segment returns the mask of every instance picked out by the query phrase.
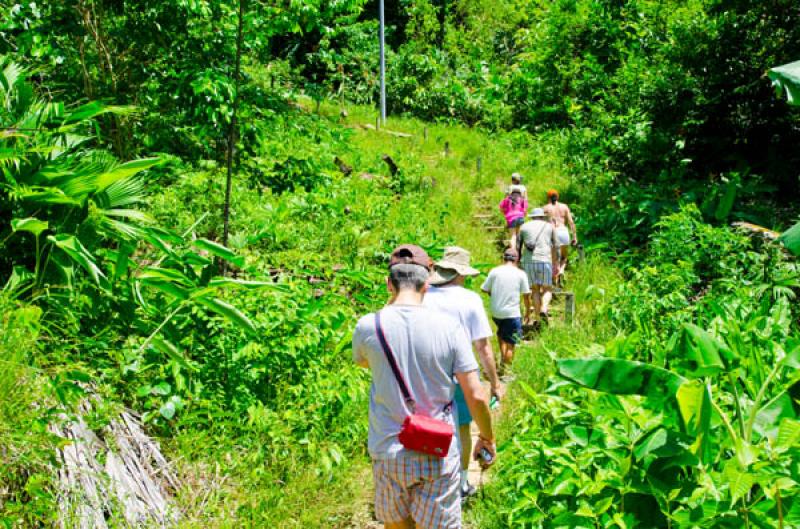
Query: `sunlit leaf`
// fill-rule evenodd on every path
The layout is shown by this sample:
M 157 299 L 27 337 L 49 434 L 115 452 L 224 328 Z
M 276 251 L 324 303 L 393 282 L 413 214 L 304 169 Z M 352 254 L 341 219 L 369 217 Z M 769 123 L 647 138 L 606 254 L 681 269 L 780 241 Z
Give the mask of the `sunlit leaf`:
M 215 256 L 230 262 L 238 267 L 242 267 L 244 264 L 244 257 L 238 255 L 230 249 L 218 243 L 202 238 L 193 241 L 193 245 Z
M 48 229 L 48 222 L 31 217 L 27 218 L 21 219 L 12 219 L 11 224 L 12 230 L 16 232 L 21 231 L 31 233 L 38 237 L 42 232 Z

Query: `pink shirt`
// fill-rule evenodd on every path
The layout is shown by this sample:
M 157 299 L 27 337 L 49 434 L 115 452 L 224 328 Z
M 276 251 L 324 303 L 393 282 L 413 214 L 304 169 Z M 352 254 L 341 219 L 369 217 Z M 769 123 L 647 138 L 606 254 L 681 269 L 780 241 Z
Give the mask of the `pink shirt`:
M 500 202 L 499 207 L 503 213 L 507 222 L 510 223 L 519 218 L 524 218 L 527 212 L 528 204 L 526 199 L 522 198 L 518 199 L 515 204 L 511 199 L 511 197 L 507 196 Z

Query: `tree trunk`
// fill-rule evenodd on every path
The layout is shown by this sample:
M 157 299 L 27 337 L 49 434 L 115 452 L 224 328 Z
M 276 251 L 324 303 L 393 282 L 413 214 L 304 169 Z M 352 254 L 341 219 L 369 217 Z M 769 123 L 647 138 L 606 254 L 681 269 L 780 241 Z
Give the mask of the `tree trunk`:
M 226 165 L 227 171 L 224 210 L 224 228 L 222 245 L 228 246 L 230 211 L 230 206 L 233 170 L 233 160 L 235 145 L 237 134 L 237 111 L 240 98 L 240 81 L 241 59 L 243 40 L 243 33 L 244 17 L 246 0 L 239 0 L 238 26 L 237 30 L 236 53 L 234 73 L 235 95 L 232 108 L 232 113 L 228 135 Z M 227 270 L 227 265 L 224 260 L 222 265 L 223 269 L 221 273 L 225 274 Z

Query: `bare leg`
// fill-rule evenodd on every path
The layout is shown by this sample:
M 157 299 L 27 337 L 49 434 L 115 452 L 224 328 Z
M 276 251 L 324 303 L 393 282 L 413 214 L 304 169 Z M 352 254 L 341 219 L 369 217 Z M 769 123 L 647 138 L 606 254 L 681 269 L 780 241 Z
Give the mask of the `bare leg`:
M 516 249 L 516 245 L 518 236 L 519 235 L 520 227 L 518 226 L 516 227 L 509 228 L 510 238 L 509 244 L 510 248 L 515 249 Z
M 545 286 L 541 286 L 542 292 L 543 290 L 542 296 L 541 309 L 540 311 L 546 313 L 544 314 L 549 314 L 549 306 L 552 299 L 552 288 Z
M 415 524 L 412 518 L 408 518 L 400 522 L 388 522 L 384 524 L 384 529 L 415 529 Z
M 514 346 L 513 344 L 506 342 L 502 340 L 499 340 L 500 344 L 500 348 L 502 357 L 502 362 L 506 368 L 510 366 L 513 360 Z
M 569 245 L 560 245 L 560 259 L 559 276 L 563 274 L 567 266 L 569 250 Z
M 525 316 L 524 323 L 529 324 L 535 321 L 536 316 L 538 313 L 535 308 L 534 294 L 535 290 L 535 285 L 531 285 L 531 293 L 525 295 L 527 300 L 526 311 Z M 533 313 L 532 315 L 530 310 L 527 310 L 530 306 L 534 306 Z
M 534 309 L 534 320 L 537 320 L 541 311 L 542 300 L 540 290 L 542 287 L 539 285 L 532 285 L 532 297 Z
M 466 470 L 469 468 L 470 458 L 472 450 L 472 442 L 470 428 L 470 423 L 459 426 L 459 432 L 461 448 L 461 469 Z

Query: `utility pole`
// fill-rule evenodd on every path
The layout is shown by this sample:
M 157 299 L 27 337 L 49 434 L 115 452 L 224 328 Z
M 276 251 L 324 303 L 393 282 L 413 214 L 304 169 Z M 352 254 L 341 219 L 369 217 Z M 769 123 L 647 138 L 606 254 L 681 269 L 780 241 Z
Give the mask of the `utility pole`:
M 379 0 L 379 11 L 380 27 L 379 31 L 380 47 L 380 115 L 381 121 L 384 125 L 386 121 L 386 98 L 385 75 L 385 35 L 384 28 L 385 24 L 384 13 L 384 0 Z

